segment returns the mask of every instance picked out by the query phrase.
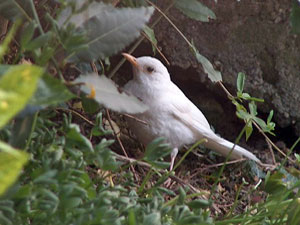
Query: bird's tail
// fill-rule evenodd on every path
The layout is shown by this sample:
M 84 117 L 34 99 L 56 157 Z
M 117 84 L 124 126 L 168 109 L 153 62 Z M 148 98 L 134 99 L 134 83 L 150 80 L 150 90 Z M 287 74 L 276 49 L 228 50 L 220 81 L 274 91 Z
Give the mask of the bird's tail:
M 205 146 L 206 147 L 215 151 L 221 154 L 226 157 L 230 152 L 232 149 L 234 145 L 233 143 L 222 138 L 214 134 L 215 135 L 211 135 L 208 137 L 205 138 L 208 139 L 208 142 L 204 144 Z M 260 161 L 255 155 L 244 148 L 236 144 L 230 156 L 231 159 L 239 159 L 245 157 L 255 161 L 256 162 L 260 163 Z
M 196 134 L 198 134 L 198 138 L 199 140 L 203 138 L 207 139 L 208 141 L 203 145 L 221 154 L 226 157 L 230 152 L 231 152 L 230 159 L 239 159 L 245 157 L 255 161 L 255 162 L 260 163 L 261 163 L 259 159 L 253 154 L 247 150 L 240 146 L 236 145 L 236 146 L 231 142 L 224 139 L 216 135 L 210 128 L 208 122 L 206 123 L 208 124 L 199 123 L 201 122 L 196 123 L 189 117 L 180 117 L 175 114 L 174 116 L 183 122 L 187 127 L 191 128 L 194 132 Z M 234 149 L 231 153 L 232 149 L 234 145 Z M 205 119 L 204 115 L 202 119 Z

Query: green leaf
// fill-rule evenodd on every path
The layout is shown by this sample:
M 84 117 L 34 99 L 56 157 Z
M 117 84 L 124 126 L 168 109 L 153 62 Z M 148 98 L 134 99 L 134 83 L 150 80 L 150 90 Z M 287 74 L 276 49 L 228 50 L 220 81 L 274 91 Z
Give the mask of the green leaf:
M 148 160 L 146 161 L 154 167 L 160 169 L 166 169 L 170 167 L 170 163 L 168 162 L 156 160 L 154 161 L 148 161 Z
M 292 27 L 291 31 L 296 34 L 299 34 L 300 32 L 300 8 L 299 1 L 295 0 L 291 0 L 293 1 L 291 13 L 290 19 L 291 29 Z
M 35 183 L 52 183 L 54 179 L 53 178 L 57 175 L 58 171 L 55 169 L 51 170 L 50 168 L 49 170 L 43 173 L 38 175 L 33 181 Z
M 162 158 L 170 154 L 172 150 L 170 148 L 168 144 L 164 143 L 164 138 L 157 138 L 147 145 L 143 159 L 149 163 L 150 164 L 158 168 L 167 168 L 169 165 L 169 163 L 164 162 L 163 163 Z
M 175 196 L 174 197 L 178 195 L 173 191 L 167 188 L 162 187 L 158 187 L 157 190 L 161 192 L 162 194 L 166 194 L 171 196 Z
M 35 116 L 33 115 L 27 115 L 26 117 L 22 118 L 16 118 L 14 122 L 12 130 L 12 134 L 10 138 L 9 143 L 10 145 L 16 148 L 23 149 L 26 145 L 26 141 L 30 135 L 31 133 L 32 128 Z
M 245 129 L 246 136 L 246 140 L 248 140 L 251 135 L 253 131 L 252 122 L 251 121 L 247 123 L 246 126 L 246 131 Z
M 267 124 L 271 123 L 273 116 L 274 112 L 275 111 L 271 110 L 268 116 L 267 120 Z
M 31 194 L 32 188 L 31 184 L 27 184 L 25 185 L 24 185 L 18 189 L 17 193 L 14 196 L 14 198 L 18 199 L 18 198 L 22 199 L 25 198 Z
M 242 93 L 242 95 L 240 97 L 243 99 L 248 100 L 252 101 L 250 100 L 251 98 L 251 96 L 247 93 Z
M 300 155 L 296 153 L 294 153 L 294 155 L 297 160 L 298 164 L 300 164 Z
M 26 47 L 31 40 L 32 40 L 34 33 L 35 30 L 37 26 L 36 23 L 32 22 L 28 23 L 23 27 L 21 38 L 20 41 L 20 44 L 22 48 L 26 48 Z
M 92 145 L 89 139 L 88 140 L 85 136 L 80 133 L 80 129 L 78 125 L 76 124 L 70 124 L 68 132 L 66 136 L 67 136 L 67 140 L 70 146 L 75 145 L 79 147 L 83 150 L 85 149 L 89 151 L 90 152 L 94 152 L 93 146 Z
M 186 198 L 186 194 L 185 190 L 181 187 L 179 187 L 179 195 L 177 203 L 180 204 L 184 204 Z
M 152 49 L 153 53 L 156 53 L 156 49 L 154 45 L 157 45 L 157 39 L 156 39 L 154 31 L 150 27 L 146 26 L 145 25 L 144 29 L 143 29 L 148 38 L 151 42 L 152 46 Z
M 43 188 L 39 190 L 40 192 L 41 193 L 42 193 L 44 197 L 48 199 L 48 200 L 52 202 L 56 205 L 60 201 L 58 197 L 57 195 L 56 197 L 56 194 L 49 190 L 44 188 Z
M 109 135 L 113 133 L 111 130 L 108 130 L 104 129 L 103 124 L 102 116 L 102 112 L 99 112 L 96 117 L 96 121 L 94 127 L 93 126 L 91 133 L 92 131 L 93 136 L 98 136 Z
M 197 61 L 201 63 L 206 74 L 207 72 L 209 79 L 213 82 L 215 82 L 222 81 L 222 77 L 221 73 L 213 68 L 213 66 L 209 60 L 205 57 L 200 54 L 196 48 L 192 42 L 192 50 L 195 55 Z
M 256 116 L 257 114 L 257 107 L 255 103 L 256 102 L 251 101 L 249 104 L 250 113 L 252 116 Z
M 246 75 L 244 73 L 240 72 L 238 73 L 237 84 L 237 89 L 239 92 L 243 92 L 245 81 L 245 79 Z
M 57 24 L 59 28 L 67 27 L 70 24 L 74 25 L 77 28 L 81 27 L 84 23 L 90 19 L 98 14 L 100 10 L 110 10 L 114 7 L 112 5 L 106 4 L 101 3 L 101 4 L 94 2 L 96 3 L 88 3 L 83 1 L 77 0 L 73 1 L 69 1 L 69 4 L 64 9 L 58 16 L 57 20 Z
M 243 111 L 247 111 L 245 107 L 233 98 L 232 101 L 232 103 L 236 106 L 236 110 L 238 111 L 242 110 Z
M 114 154 L 111 150 L 106 147 L 110 146 L 113 142 L 114 141 L 109 141 L 104 138 L 103 138 L 100 143 L 96 146 L 95 147 L 95 156 L 91 156 L 93 157 L 92 160 L 97 166 L 103 170 L 115 170 L 119 167 L 119 163 L 117 162 Z
M 62 29 L 56 30 L 55 29 L 57 37 L 62 45 L 62 46 L 66 51 L 65 56 L 68 56 L 68 58 L 64 58 L 64 61 L 71 57 L 73 55 L 77 52 L 84 50 L 87 50 L 89 46 L 86 43 L 88 39 L 86 36 L 85 32 L 81 31 L 80 31 L 72 26 L 68 26 L 66 29 Z M 88 65 L 90 64 L 86 63 L 84 63 Z M 69 34 L 72 33 L 72 35 Z
M 27 161 L 29 157 L 27 153 L 20 151 L 18 151 L 5 143 L 0 141 L 0 196 L 6 191 L 8 187 L 12 185 L 16 180 L 20 173 L 23 167 Z
M 54 46 L 50 46 L 49 43 L 45 43 L 45 45 L 47 46 L 43 47 L 42 51 L 38 51 L 40 50 L 34 52 L 34 56 L 37 64 L 41 66 L 46 66 L 50 63 L 52 56 L 53 58 L 56 52 L 56 48 Z
M 243 95 L 246 94 L 250 97 L 244 98 L 249 101 L 261 102 L 264 102 L 264 99 L 263 99 L 252 97 L 251 98 L 249 94 L 245 93 L 243 93 Z
M 103 59 L 117 53 L 129 44 L 140 35 L 141 30 L 149 20 L 154 10 L 152 7 L 129 8 L 114 8 L 113 6 L 101 3 L 93 2 L 84 10 L 77 14 L 72 14 L 69 23 L 67 19 L 70 14 L 70 8 L 68 8 L 62 12 L 58 21 L 59 26 L 63 29 L 65 24 L 73 23 L 80 31 L 85 31 L 88 38 L 87 45 L 89 49 L 82 50 L 70 59 L 72 61 L 94 61 L 100 58 Z
M 1 62 L 2 58 L 9 48 L 9 45 L 13 38 L 16 32 L 19 25 L 20 25 L 20 21 L 19 21 L 15 23 L 14 23 L 10 30 L 9 31 L 6 35 L 4 40 L 1 44 L 0 42 L 0 60 Z
M 266 122 L 261 119 L 257 117 L 253 117 L 253 119 L 263 130 L 267 132 L 267 128 L 266 130 L 267 126 L 266 123 L 264 123 Z
M 61 199 L 61 206 L 63 209 L 67 209 L 74 208 L 80 205 L 81 203 L 82 205 L 82 199 L 78 197 L 71 197 L 69 198 Z
M 147 145 L 144 156 L 144 159 L 150 160 L 150 161 L 159 159 L 166 156 L 170 154 L 170 149 L 168 144 L 164 143 L 165 138 L 157 138 Z
M 128 224 L 131 225 L 136 225 L 137 224 L 134 210 L 132 209 L 129 210 L 128 219 Z
M 0 202 L 0 214 L 9 216 L 10 217 L 14 217 L 16 215 L 16 211 L 14 209 L 14 202 L 9 200 L 3 200 L 1 201 Z M 3 223 L 0 218 L 0 224 L 6 224 L 8 223 Z
M 186 204 L 188 205 L 188 206 L 194 209 L 201 208 L 209 208 L 207 207 L 211 206 L 211 202 L 209 200 L 201 199 L 197 199 L 192 201 Z
M 267 124 L 267 132 L 273 135 L 273 136 L 277 136 L 274 134 L 276 133 L 270 132 L 276 129 L 275 128 L 276 124 L 273 122 L 271 122 Z
M 287 224 L 299 224 L 300 222 L 300 216 L 299 218 L 300 210 L 300 203 L 299 199 L 295 199 L 292 203 L 293 204 L 289 204 L 288 217 Z
M 9 218 L 4 215 L 3 214 L 2 212 L 0 215 L 0 223 L 3 224 L 9 225 L 13 225 L 13 224 L 9 219 Z
M 267 175 L 265 183 L 265 191 L 270 194 L 280 192 L 278 191 L 285 192 L 283 191 L 287 190 L 287 186 L 283 181 L 283 180 L 285 177 L 285 176 L 281 171 L 280 173 L 279 171 L 275 173 L 269 176 L 270 175 Z
M 84 95 L 81 99 L 82 105 L 83 108 L 86 113 L 93 114 L 100 110 L 101 107 L 98 102 L 94 99 L 89 98 Z
M 83 194 L 81 195 L 86 195 L 91 199 L 95 198 L 97 194 L 96 189 L 93 184 L 94 184 L 93 181 L 85 171 L 84 173 L 80 175 L 80 177 L 84 182 L 81 183 L 81 187 L 86 191 L 84 192 L 80 192 Z
M 208 225 L 212 224 L 210 223 L 203 222 L 203 220 L 202 216 L 186 216 L 181 219 L 179 224 L 185 225 L 186 224 L 198 224 Z
M 175 7 L 177 8 L 183 13 L 187 16 L 195 20 L 204 22 L 208 22 L 210 18 L 211 19 L 216 19 L 214 12 L 204 5 L 198 1 L 196 0 L 175 0 Z
M 24 46 L 24 49 L 28 51 L 32 51 L 38 48 L 45 46 L 51 38 L 52 36 L 52 31 L 51 33 L 50 31 L 46 33 L 39 36 L 33 40 L 28 43 L 28 44 Z
M 7 70 L 11 68 L 11 65 L 6 65 L 0 64 L 0 78 L 5 74 Z
M 154 213 L 146 214 L 144 217 L 142 224 L 145 225 L 157 225 L 161 224 L 161 217 L 160 213 L 156 212 L 152 212 Z
M 67 101 L 75 97 L 66 87 L 61 81 L 55 78 L 54 78 L 47 74 L 44 74 L 41 78 L 38 83 L 37 89 L 33 97 L 30 101 L 29 103 L 32 105 L 41 106 L 45 107 L 50 105 L 54 105 L 63 102 Z
M 237 110 L 236 114 L 239 118 L 247 121 L 253 117 L 246 111 L 244 110 Z
M 11 66 L 1 78 L 0 81 L 0 128 L 2 127 L 22 109 L 23 109 L 26 104 L 33 94 L 35 92 L 39 78 L 43 74 L 43 69 L 39 67 L 30 65 L 20 65 L 16 66 Z
M 112 110 L 120 112 L 133 113 L 140 113 L 144 112 L 149 108 L 145 104 L 134 96 L 133 96 L 121 91 L 113 81 L 103 75 L 99 76 L 96 74 L 89 74 L 85 76 L 81 76 L 74 81 L 80 83 L 86 84 L 81 86 L 82 91 L 89 95 L 89 97 L 95 99 L 99 103 Z
M 0 15 L 10 20 L 18 19 L 21 18 L 25 18 L 29 21 L 31 21 L 32 15 L 32 11 L 30 5 L 30 0 L 2 0 L 4 1 L 0 1 Z

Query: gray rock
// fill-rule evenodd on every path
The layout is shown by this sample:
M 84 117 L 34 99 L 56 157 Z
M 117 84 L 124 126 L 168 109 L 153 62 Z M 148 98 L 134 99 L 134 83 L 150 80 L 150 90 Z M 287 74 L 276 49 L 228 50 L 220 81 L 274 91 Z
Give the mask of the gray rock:
M 222 74 L 225 86 L 233 93 L 235 92 L 237 73 L 242 72 L 247 74 L 245 89 L 250 95 L 264 99 L 265 103 L 258 105 L 259 110 L 263 113 L 267 113 L 273 108 L 275 113 L 274 119 L 277 125 L 281 127 L 293 126 L 297 135 L 300 135 L 300 103 L 299 99 L 300 79 L 300 41 L 299 37 L 290 33 L 289 18 L 291 5 L 289 0 L 276 1 L 270 0 L 260 1 L 240 0 L 242 1 L 230 0 L 216 2 L 209 0 L 203 2 L 215 12 L 217 19 L 208 23 L 199 22 L 188 18 L 173 7 L 167 14 L 170 18 L 189 40 L 193 40 L 200 53 L 207 57 Z M 229 123 L 236 120 L 227 118 L 234 108 L 224 94 L 220 88 L 209 81 L 201 66 L 194 57 L 188 46 L 181 37 L 166 20 L 162 19 L 160 23 L 155 27 L 155 33 L 163 52 L 172 64 L 170 68 L 173 79 L 204 112 L 213 125 L 220 124 L 220 120 L 224 120 Z M 168 1 L 162 1 L 161 9 L 166 8 Z

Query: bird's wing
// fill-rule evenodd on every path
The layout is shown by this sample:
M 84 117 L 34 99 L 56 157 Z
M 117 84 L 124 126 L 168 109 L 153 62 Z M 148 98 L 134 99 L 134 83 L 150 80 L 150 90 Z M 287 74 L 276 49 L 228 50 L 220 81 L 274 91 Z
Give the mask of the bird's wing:
M 174 85 L 172 89 L 169 90 L 169 94 L 164 96 L 171 96 L 171 98 L 166 99 L 167 104 L 170 105 L 170 112 L 173 116 L 174 117 L 182 121 L 185 124 L 190 126 L 188 127 L 193 127 L 197 130 L 200 128 L 201 131 L 202 129 L 211 131 L 210 126 L 207 120 L 201 111 L 188 99 L 178 87 Z
M 216 135 L 210 128 L 210 126 L 204 115 L 202 113 L 179 89 L 180 92 L 173 93 L 173 98 L 168 100 L 168 105 L 170 105 L 170 114 L 176 119 L 180 121 L 188 127 L 193 130 L 193 131 L 199 139 L 205 138 L 209 141 L 204 145 L 207 147 L 218 152 L 224 156 L 227 156 L 230 151 L 233 148 L 234 144 Z M 244 156 L 255 161 L 259 162 L 259 159 L 253 154 L 240 146 L 236 145 L 233 150 L 231 154 L 231 158 L 236 159 L 241 158 Z
M 175 97 L 177 98 L 170 102 L 170 112 L 172 116 L 176 119 L 180 121 L 188 127 L 193 130 L 193 132 L 199 136 L 199 139 L 208 137 L 212 134 L 214 134 L 212 130 L 211 131 L 210 126 L 207 120 L 200 110 L 192 103 L 187 99 L 183 102 L 181 98 Z

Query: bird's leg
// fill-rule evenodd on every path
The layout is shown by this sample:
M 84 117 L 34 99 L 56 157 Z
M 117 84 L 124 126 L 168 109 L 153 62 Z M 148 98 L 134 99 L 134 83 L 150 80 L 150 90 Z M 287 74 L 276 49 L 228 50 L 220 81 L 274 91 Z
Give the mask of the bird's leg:
M 176 156 L 177 156 L 178 152 L 178 148 L 173 148 L 173 149 L 170 156 L 171 156 L 171 162 L 170 169 L 168 170 L 172 171 L 173 169 L 174 164 Z
M 173 149 L 170 156 L 171 158 L 171 162 L 170 166 L 169 171 L 172 171 L 174 166 L 175 159 L 178 153 L 178 148 L 173 148 Z M 164 183 L 165 186 L 168 187 L 171 185 L 171 178 L 169 177 Z

